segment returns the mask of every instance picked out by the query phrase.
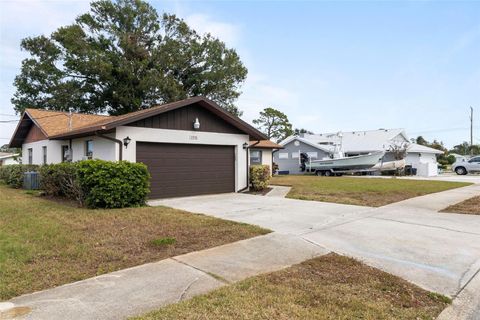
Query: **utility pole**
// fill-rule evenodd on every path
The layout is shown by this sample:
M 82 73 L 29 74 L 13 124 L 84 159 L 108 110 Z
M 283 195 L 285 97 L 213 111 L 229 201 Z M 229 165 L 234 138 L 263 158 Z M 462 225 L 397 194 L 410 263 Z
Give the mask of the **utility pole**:
M 470 112 L 471 110 L 470 117 L 470 155 L 473 156 L 473 107 L 470 106 Z

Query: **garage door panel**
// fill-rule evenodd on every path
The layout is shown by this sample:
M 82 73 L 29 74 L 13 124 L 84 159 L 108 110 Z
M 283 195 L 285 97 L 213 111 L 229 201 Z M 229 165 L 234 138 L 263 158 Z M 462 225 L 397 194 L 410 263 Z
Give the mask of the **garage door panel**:
M 177 144 L 149 143 L 137 142 L 137 162 L 142 162 L 146 164 L 151 175 L 151 191 L 150 198 L 159 198 L 230 192 L 235 191 L 235 158 L 233 146 Z

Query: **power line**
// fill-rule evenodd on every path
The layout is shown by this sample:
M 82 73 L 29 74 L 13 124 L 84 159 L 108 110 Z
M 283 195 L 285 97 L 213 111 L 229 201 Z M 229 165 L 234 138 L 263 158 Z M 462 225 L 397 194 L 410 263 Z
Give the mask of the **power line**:
M 56 114 L 54 115 L 44 116 L 42 117 L 34 118 L 32 119 L 37 120 L 47 118 L 61 116 L 70 116 L 67 114 Z M 18 120 L 0 120 L 0 123 L 9 123 L 16 122 L 20 121 L 20 119 L 16 119 Z

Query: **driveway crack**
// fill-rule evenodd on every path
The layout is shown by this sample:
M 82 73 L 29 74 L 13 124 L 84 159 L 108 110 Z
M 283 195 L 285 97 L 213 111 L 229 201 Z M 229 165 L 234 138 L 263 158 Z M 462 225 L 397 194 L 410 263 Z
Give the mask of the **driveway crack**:
M 226 279 L 221 276 L 214 273 L 210 272 L 189 264 L 174 257 L 170 258 L 170 259 L 182 264 L 186 266 L 194 269 L 221 282 L 222 282 L 225 284 L 230 284 L 230 282 Z
M 480 236 L 480 233 L 471 232 L 467 231 L 463 231 L 450 228 L 425 224 L 419 223 L 409 222 L 392 219 L 385 218 L 372 216 L 369 218 L 387 221 L 397 222 L 399 223 L 413 225 L 421 226 L 431 228 L 439 229 L 454 232 L 473 235 Z

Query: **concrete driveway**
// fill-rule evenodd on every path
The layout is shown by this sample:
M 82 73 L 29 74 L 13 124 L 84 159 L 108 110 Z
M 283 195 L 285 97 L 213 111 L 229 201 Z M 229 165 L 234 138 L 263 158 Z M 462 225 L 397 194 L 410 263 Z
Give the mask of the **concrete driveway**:
M 424 288 L 454 297 L 472 278 L 480 269 L 480 216 L 439 213 L 437 211 L 449 205 L 480 194 L 480 184 L 467 187 L 415 198 L 379 208 L 374 208 L 259 196 L 240 194 L 226 194 L 151 201 L 150 205 L 163 205 L 231 220 L 260 225 L 276 232 L 295 236 L 333 251 L 355 257 L 371 265 L 402 277 Z

